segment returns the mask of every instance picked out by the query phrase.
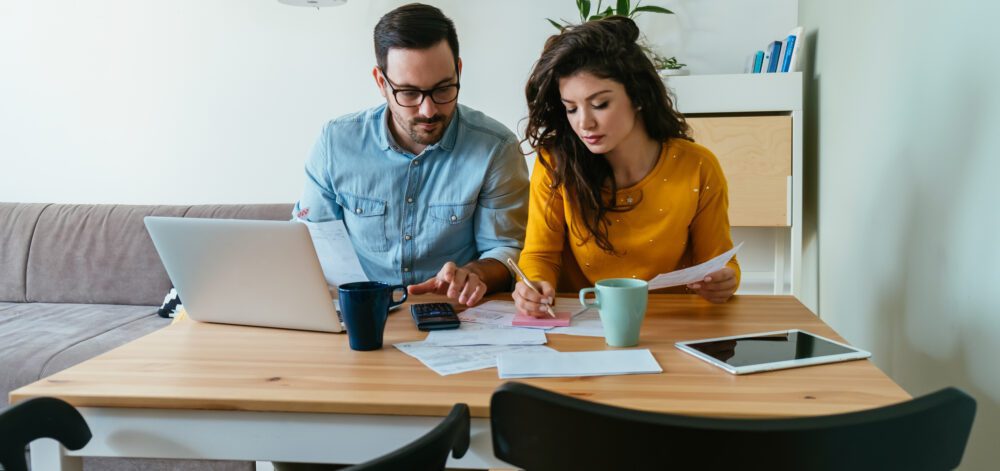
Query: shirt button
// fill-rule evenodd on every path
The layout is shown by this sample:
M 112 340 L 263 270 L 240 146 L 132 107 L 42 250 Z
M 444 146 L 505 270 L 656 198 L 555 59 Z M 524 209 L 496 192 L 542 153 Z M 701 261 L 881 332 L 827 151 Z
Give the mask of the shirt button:
M 404 267 L 403 270 L 404 272 L 408 272 L 410 271 L 409 267 Z
M 362 208 L 356 208 L 355 210 L 356 214 L 361 214 L 363 212 Z
M 450 219 L 451 221 L 455 221 L 457 220 L 457 216 L 455 215 L 451 215 Z
M 414 166 L 417 166 L 419 164 L 419 160 L 416 160 L 416 159 L 412 161 L 412 165 Z
M 411 204 L 413 203 L 413 199 L 412 197 L 408 197 L 406 201 Z
M 405 236 L 404 234 L 404 239 L 408 241 L 412 239 L 412 236 L 408 234 L 406 234 Z

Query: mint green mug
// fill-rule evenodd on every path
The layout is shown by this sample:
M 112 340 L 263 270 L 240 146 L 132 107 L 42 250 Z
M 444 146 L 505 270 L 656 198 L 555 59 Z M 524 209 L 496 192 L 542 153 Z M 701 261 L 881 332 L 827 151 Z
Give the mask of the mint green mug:
M 638 344 L 640 329 L 646 310 L 648 298 L 648 283 L 644 280 L 625 278 L 599 280 L 593 288 L 585 288 L 579 291 L 579 298 L 581 305 L 588 308 L 593 307 L 598 308 L 607 344 L 613 347 L 630 347 Z M 595 293 L 595 299 L 593 303 L 588 303 L 585 298 L 586 294 L 591 292 Z

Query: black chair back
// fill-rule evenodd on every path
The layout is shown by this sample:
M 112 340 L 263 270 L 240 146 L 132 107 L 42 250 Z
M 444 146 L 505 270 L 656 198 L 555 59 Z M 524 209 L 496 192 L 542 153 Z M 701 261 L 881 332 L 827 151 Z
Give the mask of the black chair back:
M 448 416 L 432 430 L 415 441 L 395 451 L 377 458 L 345 469 L 352 471 L 433 471 L 443 470 L 450 454 L 457 458 L 464 456 L 470 445 L 470 415 L 468 405 L 459 403 L 455 405 Z
M 837 415 L 783 419 L 732 419 L 697 417 L 646 412 L 599 404 L 555 393 L 521 383 L 506 383 L 496 390 L 491 399 L 491 424 L 494 454 L 499 458 L 524 470 L 700 469 L 836 470 L 935 470 L 954 469 L 960 463 L 972 425 L 976 407 L 974 399 L 958 389 L 949 388 L 903 403 L 865 411 Z
M 43 397 L 31 399 L 15 405 L 0 413 L 0 463 L 5 471 L 28 471 L 25 457 L 26 445 L 39 438 L 49 438 L 57 440 L 67 449 L 78 450 L 88 443 L 92 437 L 90 429 L 81 415 L 73 406 L 59 399 Z

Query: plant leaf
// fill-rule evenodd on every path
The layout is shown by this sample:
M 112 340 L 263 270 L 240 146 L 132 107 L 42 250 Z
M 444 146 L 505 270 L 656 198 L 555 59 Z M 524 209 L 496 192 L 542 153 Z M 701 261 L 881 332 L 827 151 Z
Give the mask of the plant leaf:
M 630 16 L 630 0 L 617 0 L 617 8 L 615 14 L 623 16 Z
M 589 0 L 581 0 L 582 5 L 581 12 L 581 16 L 580 14 L 581 20 L 582 20 L 588 16 L 590 12 L 591 8 L 591 1 Z
M 647 12 L 665 14 L 674 14 L 671 10 L 656 6 L 650 6 L 640 6 L 634 9 L 632 13 Z
M 546 18 L 547 21 L 557 29 L 561 32 L 565 27 L 565 25 L 562 25 L 555 21 L 549 18 Z

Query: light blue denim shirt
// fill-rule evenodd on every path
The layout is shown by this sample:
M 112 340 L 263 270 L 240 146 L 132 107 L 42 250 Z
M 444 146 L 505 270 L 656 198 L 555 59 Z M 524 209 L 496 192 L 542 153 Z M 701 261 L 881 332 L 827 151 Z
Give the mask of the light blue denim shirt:
M 395 144 L 387 128 L 388 108 L 384 105 L 331 120 L 324 128 L 305 166 L 306 182 L 303 194 L 293 210 L 293 217 L 317 223 L 343 218 L 364 271 L 370 279 L 390 283 L 415 284 L 434 276 L 446 262 L 452 261 L 460 266 L 477 259 L 490 258 L 505 262 L 508 257 L 516 260 L 523 245 L 527 216 L 529 184 L 527 167 L 515 135 L 500 123 L 473 109 L 458 104 L 454 117 L 438 143 L 428 146 L 418 155 L 411 154 Z

